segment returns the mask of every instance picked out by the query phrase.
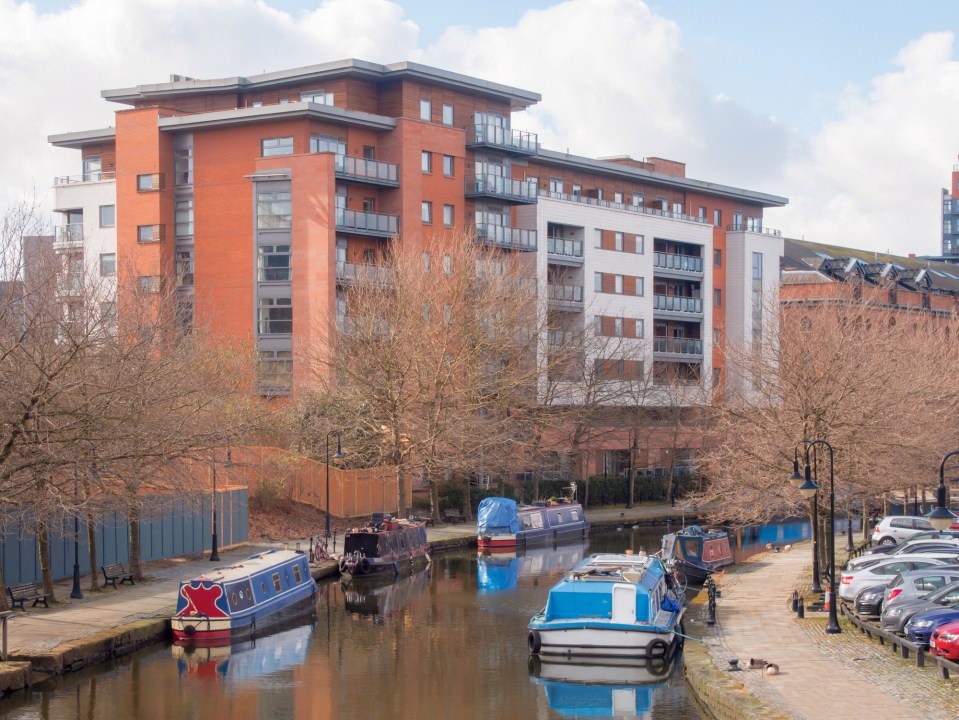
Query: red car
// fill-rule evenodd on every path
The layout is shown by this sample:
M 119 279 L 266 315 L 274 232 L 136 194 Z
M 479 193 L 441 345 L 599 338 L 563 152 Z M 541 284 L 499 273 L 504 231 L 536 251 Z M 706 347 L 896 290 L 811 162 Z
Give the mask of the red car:
M 959 622 L 951 622 L 940 626 L 933 631 L 930 641 L 930 652 L 936 655 L 944 657 L 951 660 L 959 660 Z

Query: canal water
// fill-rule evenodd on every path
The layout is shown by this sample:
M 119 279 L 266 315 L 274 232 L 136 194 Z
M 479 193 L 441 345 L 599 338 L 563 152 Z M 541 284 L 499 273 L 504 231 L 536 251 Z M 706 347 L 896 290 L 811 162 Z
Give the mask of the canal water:
M 179 647 L 155 646 L 107 664 L 75 673 L 31 693 L 20 693 L 0 704 L 0 716 L 13 719 L 86 720 L 109 718 L 250 720 L 263 718 L 469 720 L 619 717 L 664 720 L 700 719 L 701 715 L 686 691 L 680 664 L 616 668 L 545 663 L 529 659 L 525 623 L 544 605 L 549 588 L 572 566 L 590 552 L 621 552 L 626 549 L 657 551 L 665 527 L 594 531 L 588 543 L 533 550 L 510 557 L 482 557 L 473 550 L 438 554 L 429 569 L 389 584 L 343 586 L 337 581 L 322 581 L 313 622 L 231 647 L 186 651 Z M 733 532 L 732 544 L 739 560 L 771 543 L 784 544 L 809 536 L 808 523 L 785 523 Z

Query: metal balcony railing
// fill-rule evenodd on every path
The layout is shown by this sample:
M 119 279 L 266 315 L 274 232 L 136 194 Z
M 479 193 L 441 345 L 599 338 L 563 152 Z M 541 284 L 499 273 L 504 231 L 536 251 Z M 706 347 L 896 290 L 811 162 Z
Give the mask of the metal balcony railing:
M 538 195 L 538 186 L 534 181 L 517 180 L 499 175 L 489 174 L 476 174 L 471 178 L 467 177 L 466 192 L 468 196 L 483 195 L 519 202 L 532 203 L 536 202 Z
M 486 223 L 476 224 L 476 238 L 487 245 L 494 245 L 510 249 L 517 249 L 527 251 L 535 251 L 537 247 L 537 232 L 533 230 L 527 230 Z
M 544 196 L 553 199 L 626 211 L 641 214 L 676 219 L 703 224 L 711 224 L 704 218 L 666 210 L 662 210 L 598 199 L 579 194 L 570 194 L 552 191 L 544 191 Z
M 335 174 L 355 181 L 394 186 L 399 186 L 399 165 L 380 161 L 352 157 L 344 155 L 335 155 Z
M 654 352 L 661 353 L 668 353 L 690 355 L 702 355 L 702 339 L 659 337 L 654 337 Z
M 83 240 L 83 223 L 72 223 L 55 227 L 55 245 L 71 245 L 82 244 Z
M 547 250 L 548 254 L 582 259 L 584 256 L 584 245 L 583 241 L 549 237 Z
M 115 171 L 96 171 L 72 176 L 59 176 L 54 178 L 54 185 L 62 185 L 92 182 L 110 181 L 115 180 Z
M 380 213 L 360 211 L 343 208 L 336 208 L 336 229 L 348 232 L 356 232 L 362 234 L 389 236 L 399 235 L 399 216 Z
M 703 313 L 703 302 L 701 298 L 667 295 L 654 295 L 654 310 L 660 310 L 680 312 Z
M 338 280 L 349 283 L 360 282 L 368 282 L 386 285 L 394 283 L 395 279 L 395 269 L 371 264 L 362 264 L 343 262 L 336 262 L 336 276 Z
M 672 253 L 654 252 L 654 267 L 666 269 L 703 273 L 703 259 L 700 257 Z
M 781 237 L 782 235 L 781 231 L 776 229 L 762 227 L 762 225 L 754 225 L 740 223 L 727 225 L 726 230 L 730 232 L 746 232 L 767 235 L 775 237 Z
M 537 134 L 525 131 L 513 130 L 511 128 L 477 121 L 474 125 L 474 134 L 470 145 L 484 145 L 500 149 L 505 151 L 526 154 L 534 154 L 539 150 L 538 138 Z
M 561 302 L 583 303 L 583 286 L 568 285 L 552 283 L 548 283 L 547 290 L 549 300 Z

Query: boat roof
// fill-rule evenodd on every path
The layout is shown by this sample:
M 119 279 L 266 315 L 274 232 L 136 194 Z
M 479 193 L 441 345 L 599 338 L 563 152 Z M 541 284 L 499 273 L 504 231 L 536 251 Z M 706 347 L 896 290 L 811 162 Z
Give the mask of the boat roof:
M 231 565 L 218 567 L 184 582 L 223 582 L 249 576 L 290 563 L 294 558 L 304 557 L 303 552 L 279 549 L 272 549 L 258 553 Z
M 593 554 L 581 562 L 570 572 L 567 579 L 574 581 L 581 580 L 638 582 L 645 576 L 646 572 L 655 566 L 661 566 L 660 560 L 656 556 L 613 553 Z

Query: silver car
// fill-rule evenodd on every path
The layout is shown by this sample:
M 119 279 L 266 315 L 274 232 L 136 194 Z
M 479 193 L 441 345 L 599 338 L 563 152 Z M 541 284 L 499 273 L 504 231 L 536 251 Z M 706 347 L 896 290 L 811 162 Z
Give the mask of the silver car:
M 911 570 L 924 568 L 936 565 L 956 564 L 958 555 L 953 554 L 917 555 L 909 555 L 891 559 L 885 559 L 873 566 L 842 572 L 838 590 L 839 597 L 848 602 L 852 602 L 860 590 L 867 586 L 890 581 L 898 574 Z
M 921 612 L 959 606 L 959 582 L 954 582 L 931 593 L 924 598 L 916 599 L 912 601 L 896 603 L 884 609 L 881 615 L 881 628 L 887 631 L 902 634 L 906 623 L 915 615 Z
M 954 582 L 959 582 L 959 565 L 948 565 L 904 572 L 897 576 L 887 584 L 883 602 L 885 608 L 922 599 L 939 589 Z
M 848 570 L 867 567 L 875 564 L 885 559 L 890 559 L 908 554 L 924 554 L 945 552 L 946 553 L 955 551 L 959 555 L 959 538 L 948 540 L 921 540 L 917 541 L 911 540 L 904 542 L 897 546 L 888 546 L 895 549 L 890 553 L 866 554 L 848 561 L 843 569 Z

